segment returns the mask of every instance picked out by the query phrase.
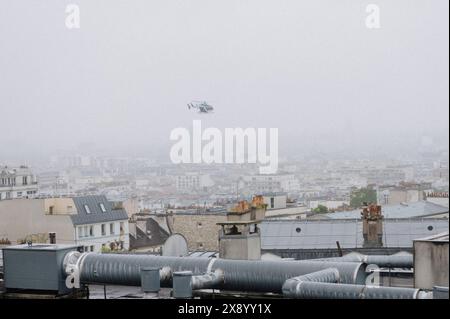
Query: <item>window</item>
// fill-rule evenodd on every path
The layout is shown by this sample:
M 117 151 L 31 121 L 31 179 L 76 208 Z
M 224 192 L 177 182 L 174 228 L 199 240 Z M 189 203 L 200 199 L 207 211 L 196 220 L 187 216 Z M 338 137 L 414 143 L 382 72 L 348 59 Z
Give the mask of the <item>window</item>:
M 86 204 L 85 203 L 84 207 L 87 214 L 91 214 L 91 212 L 88 205 Z
M 93 226 L 90 226 L 89 229 L 89 236 L 93 237 L 94 235 L 94 230 Z
M 22 192 L 17 192 L 17 197 L 22 197 Z
M 90 247 L 90 251 L 93 252 L 94 251 L 94 247 L 92 244 Z
M 106 211 L 106 209 L 103 203 L 100 203 L 99 205 L 103 213 L 107 212 Z
M 114 223 L 110 223 L 110 234 L 114 234 L 115 233 L 114 228 Z
M 102 236 L 105 236 L 106 234 L 106 225 L 105 224 L 101 224 L 101 232 Z
M 29 184 L 28 183 L 28 177 L 27 176 L 23 176 L 22 180 L 22 184 L 25 185 Z
M 271 208 L 274 208 L 274 198 L 272 197 L 271 196 L 270 201 Z
M 81 238 L 83 237 L 83 227 L 78 227 L 78 237 Z
M 54 207 L 55 206 L 50 206 L 49 209 L 49 214 L 52 215 L 53 215 Z
M 123 235 L 125 230 L 124 229 L 124 223 L 122 222 L 120 222 L 120 235 Z

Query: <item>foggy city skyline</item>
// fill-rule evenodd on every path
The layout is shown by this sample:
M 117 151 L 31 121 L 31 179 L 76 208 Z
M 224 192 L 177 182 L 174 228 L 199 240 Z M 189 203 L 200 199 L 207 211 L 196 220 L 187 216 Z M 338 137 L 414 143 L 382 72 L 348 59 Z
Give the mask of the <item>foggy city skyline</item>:
M 200 318 L 284 316 L 290 304 L 304 312 L 303 299 L 449 299 L 449 2 L 445 0 L 101 0 L 0 0 L 0 300 L 43 300 L 144 300 L 145 311 L 160 313 Z M 353 304 L 346 308 L 360 316 L 373 307 L 358 311 Z M 119 303 L 120 310 L 136 309 Z M 315 311 L 329 308 L 313 305 Z
M 204 127 L 216 127 L 222 130 L 227 127 L 277 127 L 279 131 L 280 156 L 338 153 L 357 154 L 413 154 L 425 146 L 448 151 L 448 27 L 448 3 L 444 1 L 394 1 L 377 1 L 381 11 L 381 29 L 368 29 L 365 25 L 367 1 L 358 2 L 348 1 L 283 2 L 259 1 L 216 1 L 133 1 L 133 6 L 126 6 L 118 1 L 79 1 L 81 28 L 70 30 L 64 26 L 65 3 L 50 0 L 45 5 L 33 2 L 16 1 L 4 3 L 0 16 L 2 47 L 0 51 L 0 106 L 4 135 L 0 160 L 29 160 L 67 152 L 116 155 L 154 156 L 168 161 L 170 131 L 177 127 L 192 129 L 192 120 L 201 119 Z M 186 104 L 192 100 L 206 100 L 215 106 L 214 114 L 203 115 L 187 110 Z

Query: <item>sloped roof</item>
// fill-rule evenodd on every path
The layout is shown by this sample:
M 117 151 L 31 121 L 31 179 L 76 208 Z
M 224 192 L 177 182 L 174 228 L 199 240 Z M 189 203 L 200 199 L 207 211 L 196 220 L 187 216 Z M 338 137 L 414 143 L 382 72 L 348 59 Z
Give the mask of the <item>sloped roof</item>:
M 73 200 L 76 206 L 77 214 L 70 215 L 72 222 L 75 225 L 92 224 L 120 220 L 128 220 L 128 215 L 124 209 L 114 209 L 112 202 L 108 201 L 106 197 L 102 195 L 98 196 L 90 196 L 74 197 Z M 100 203 L 104 206 L 106 211 L 103 213 Z M 85 205 L 87 205 L 89 209 L 90 213 L 86 212 Z
M 336 249 L 336 241 L 339 241 L 341 248 L 363 248 L 362 222 L 358 220 L 311 220 L 307 221 L 287 220 L 267 220 L 260 223 L 261 235 L 261 246 L 263 250 L 282 249 Z M 449 228 L 448 220 L 442 219 L 437 219 L 427 218 L 425 219 L 385 219 L 383 222 L 383 241 L 384 247 L 412 247 L 414 238 L 415 239 L 447 231 Z
M 145 231 L 136 226 L 136 237 L 132 234 L 130 234 L 130 249 L 135 249 L 163 245 L 169 236 L 169 233 L 162 228 L 156 221 L 149 217 L 146 221 L 146 229 Z

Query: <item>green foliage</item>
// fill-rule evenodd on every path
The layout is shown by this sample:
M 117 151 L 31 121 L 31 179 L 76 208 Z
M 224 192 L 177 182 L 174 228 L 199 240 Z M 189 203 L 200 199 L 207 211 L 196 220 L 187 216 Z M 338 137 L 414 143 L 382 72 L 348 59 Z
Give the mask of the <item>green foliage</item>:
M 328 208 L 326 206 L 322 205 L 319 204 L 318 207 L 314 208 L 313 211 L 315 213 L 328 213 Z
M 352 191 L 350 198 L 350 206 L 354 208 L 359 208 L 364 205 L 362 204 L 365 203 L 369 204 L 372 203 L 376 203 L 377 199 L 376 190 L 369 188 L 360 188 L 362 189 L 357 189 Z
M 101 249 L 102 254 L 103 253 L 107 253 L 111 252 L 111 248 L 107 246 L 103 246 Z

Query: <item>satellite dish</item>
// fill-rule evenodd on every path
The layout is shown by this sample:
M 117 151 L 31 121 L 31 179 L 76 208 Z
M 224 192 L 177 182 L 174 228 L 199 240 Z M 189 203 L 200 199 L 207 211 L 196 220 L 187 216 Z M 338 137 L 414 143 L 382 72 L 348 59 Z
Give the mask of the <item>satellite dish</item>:
M 182 235 L 178 233 L 174 233 L 176 234 L 171 235 L 165 242 L 162 247 L 162 256 L 168 256 L 179 257 L 186 256 L 188 253 L 188 246 L 186 238 Z

